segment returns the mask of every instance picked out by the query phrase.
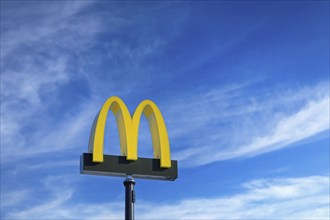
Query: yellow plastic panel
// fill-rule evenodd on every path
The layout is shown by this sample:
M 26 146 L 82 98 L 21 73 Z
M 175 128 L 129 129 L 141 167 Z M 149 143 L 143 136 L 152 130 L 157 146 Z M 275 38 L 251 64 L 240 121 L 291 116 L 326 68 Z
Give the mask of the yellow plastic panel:
M 103 162 L 103 151 L 104 137 L 105 127 L 107 116 L 110 109 L 115 115 L 119 133 L 121 153 L 123 155 L 127 155 L 127 146 L 130 146 L 131 122 L 131 117 L 127 108 L 123 101 L 117 97 L 110 97 L 104 104 L 101 109 L 96 119 L 96 124 L 92 127 L 91 135 L 93 139 L 90 143 L 90 148 L 89 146 L 90 152 L 92 147 L 93 157 L 93 162 Z
M 141 116 L 143 112 L 147 118 L 149 123 L 149 127 L 151 132 L 153 146 L 154 152 L 154 158 L 160 158 L 160 166 L 163 168 L 171 168 L 170 149 L 167 131 L 163 117 L 161 113 L 156 104 L 150 100 L 146 100 L 141 102 L 137 108 L 133 116 L 132 137 L 133 146 L 137 146 L 138 138 L 138 133 Z

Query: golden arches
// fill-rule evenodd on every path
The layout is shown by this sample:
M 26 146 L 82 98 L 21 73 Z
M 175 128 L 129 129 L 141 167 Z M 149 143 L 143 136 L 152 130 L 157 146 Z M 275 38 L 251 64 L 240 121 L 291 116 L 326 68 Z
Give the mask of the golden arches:
M 160 159 L 160 166 L 163 168 L 171 168 L 170 149 L 166 126 L 162 115 L 157 105 L 150 100 L 144 100 L 137 107 L 132 118 L 124 102 L 118 97 L 112 96 L 104 104 L 95 119 L 93 125 L 91 132 L 89 146 L 89 152 L 93 152 L 93 162 L 103 162 L 103 152 L 104 134 L 106 121 L 109 110 L 111 110 L 115 116 L 119 134 L 121 154 L 126 157 L 127 160 L 137 160 L 137 154 L 138 134 L 140 119 L 143 113 L 148 120 L 151 134 L 154 152 L 154 158 Z

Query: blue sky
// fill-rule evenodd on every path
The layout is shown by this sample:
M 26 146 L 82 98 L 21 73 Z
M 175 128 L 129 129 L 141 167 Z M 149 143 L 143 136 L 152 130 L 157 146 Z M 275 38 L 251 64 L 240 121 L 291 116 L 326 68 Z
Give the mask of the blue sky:
M 329 219 L 329 1 L 139 1 L 1 1 L 1 219 L 124 219 L 124 193 L 123 178 L 83 175 L 79 174 L 79 159 L 82 152 L 87 152 L 89 135 L 93 119 L 105 100 L 111 96 L 118 96 L 124 100 L 131 113 L 143 99 L 152 99 L 162 111 L 167 127 L 171 146 L 172 158 L 179 161 L 179 178 L 173 182 L 136 179 L 136 218 L 144 219 Z M 105 153 L 119 155 L 119 141 L 114 116 L 109 114 L 106 131 Z M 139 157 L 152 157 L 151 137 L 146 120 L 141 120 L 139 139 Z

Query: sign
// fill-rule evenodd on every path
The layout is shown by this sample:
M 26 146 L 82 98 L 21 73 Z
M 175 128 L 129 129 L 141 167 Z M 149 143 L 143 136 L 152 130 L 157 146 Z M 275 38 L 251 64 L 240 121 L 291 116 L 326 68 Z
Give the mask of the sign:
M 81 157 L 81 173 L 100 175 L 123 176 L 129 175 L 136 177 L 152 179 L 175 180 L 177 177 L 177 161 L 171 160 L 170 153 L 170 148 L 166 126 L 162 115 L 156 104 L 150 100 L 145 100 L 140 103 L 136 109 L 132 118 L 124 102 L 118 97 L 113 96 L 106 101 L 99 112 L 96 116 L 91 130 L 88 151 L 90 153 L 84 153 Z M 116 119 L 120 141 L 120 148 L 121 156 L 107 155 L 103 155 L 104 143 L 104 136 L 107 116 L 109 111 L 113 113 Z M 151 134 L 154 154 L 154 158 L 139 158 L 137 154 L 138 136 L 139 126 L 142 113 L 145 115 L 148 121 Z

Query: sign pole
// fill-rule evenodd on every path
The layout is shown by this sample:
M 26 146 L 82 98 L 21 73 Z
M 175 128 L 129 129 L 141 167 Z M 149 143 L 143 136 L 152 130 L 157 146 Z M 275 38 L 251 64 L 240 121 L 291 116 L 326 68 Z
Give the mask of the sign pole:
M 135 193 L 134 189 L 135 181 L 132 177 L 127 177 L 123 183 L 125 187 L 125 220 L 134 220 L 134 209 L 135 197 Z
M 139 178 L 175 181 L 178 176 L 178 161 L 170 159 L 170 148 L 167 131 L 163 116 L 155 103 L 150 100 L 145 100 L 140 103 L 132 116 L 123 101 L 119 97 L 113 96 L 106 100 L 94 120 L 90 134 L 88 149 L 88 153 L 83 153 L 80 158 L 80 173 L 85 174 L 127 177 L 123 182 L 125 189 L 125 220 L 134 220 L 134 213 L 135 193 L 134 189 L 135 181 L 132 177 Z M 108 112 L 110 111 L 115 115 L 120 139 L 120 151 L 122 155 L 118 156 L 112 155 L 104 155 L 103 149 L 104 147 L 104 137 Z M 154 158 L 146 158 L 138 157 L 137 143 L 138 130 L 140 123 L 140 119 L 143 113 L 148 120 L 151 134 L 153 142 Z

